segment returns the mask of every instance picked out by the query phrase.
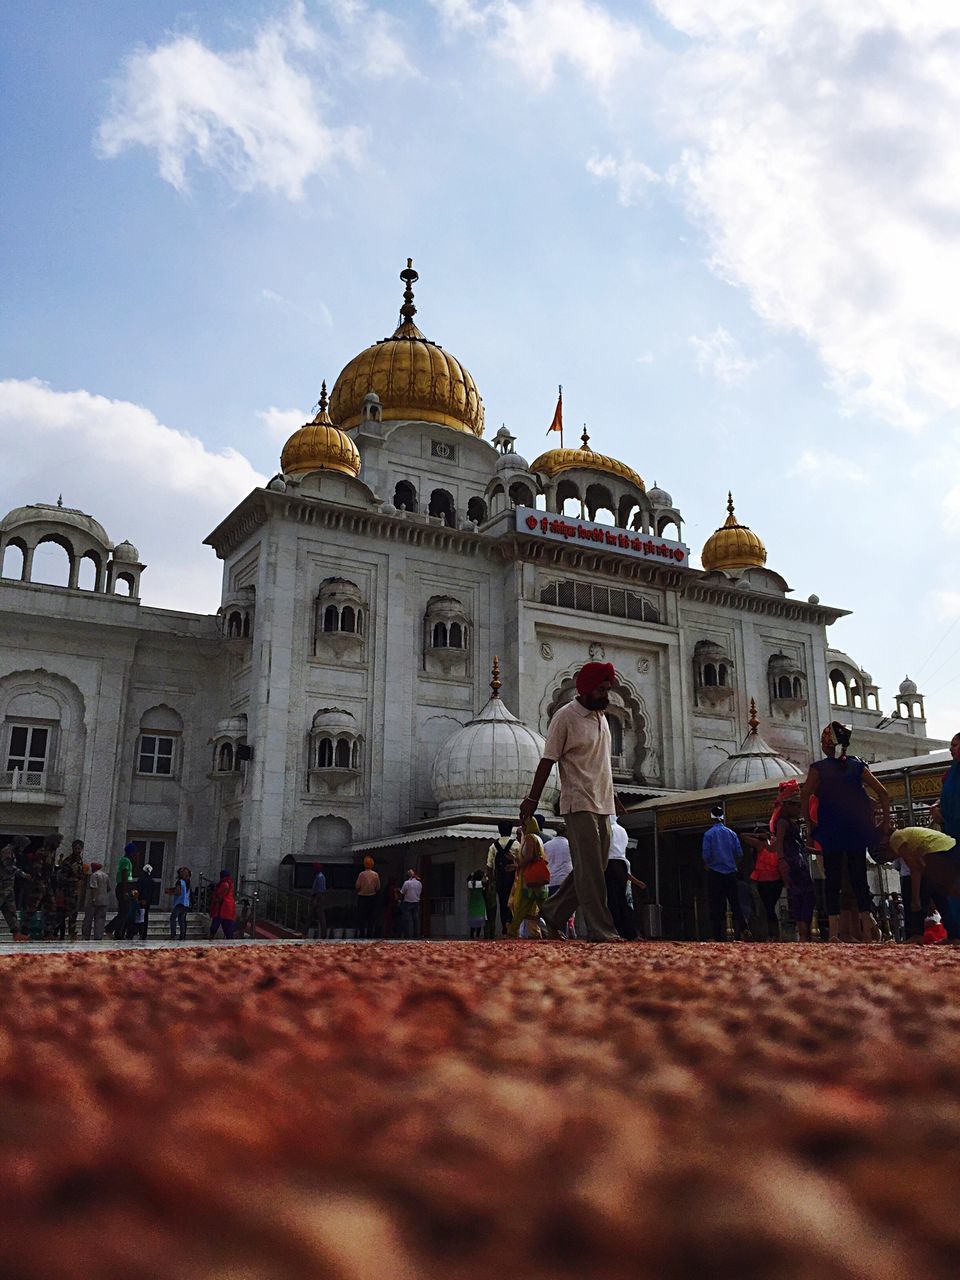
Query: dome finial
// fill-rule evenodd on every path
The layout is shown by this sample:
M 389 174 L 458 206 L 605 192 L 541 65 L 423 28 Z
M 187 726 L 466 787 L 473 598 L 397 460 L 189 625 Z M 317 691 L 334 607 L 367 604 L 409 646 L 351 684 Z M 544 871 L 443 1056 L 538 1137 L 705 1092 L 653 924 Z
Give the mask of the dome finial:
M 590 438 L 588 434 L 585 422 L 583 425 L 583 431 L 581 436 L 582 446 L 583 450 L 589 450 L 589 442 Z
M 406 268 L 400 272 L 400 279 L 405 282 L 404 303 L 400 310 L 401 324 L 412 321 L 417 309 L 414 303 L 412 285 L 419 280 L 418 273 L 413 269 L 412 258 L 408 258 Z
M 731 518 L 734 514 L 734 505 L 732 497 L 732 492 L 728 490 L 728 497 L 727 508 L 728 514 Z
M 751 697 L 750 706 L 750 715 L 748 721 L 749 729 L 751 735 L 757 735 L 759 724 L 755 699 Z
M 492 668 L 492 678 L 490 683 L 490 687 L 492 692 L 492 698 L 499 698 L 499 691 L 501 687 L 499 657 L 494 654 Z
M 324 379 L 322 382 L 320 397 L 318 403 L 318 408 L 321 413 L 326 413 L 328 405 L 326 381 Z

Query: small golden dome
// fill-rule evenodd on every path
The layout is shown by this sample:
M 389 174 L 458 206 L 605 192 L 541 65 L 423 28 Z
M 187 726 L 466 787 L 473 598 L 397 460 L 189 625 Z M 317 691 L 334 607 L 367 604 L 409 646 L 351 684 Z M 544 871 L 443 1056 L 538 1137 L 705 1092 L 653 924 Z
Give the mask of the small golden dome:
M 401 309 L 399 326 L 391 337 L 377 342 L 353 358 L 340 373 L 331 392 L 330 407 L 334 418 L 346 431 L 360 424 L 363 399 L 371 390 L 379 395 L 383 408 L 383 419 L 387 421 L 416 420 L 436 423 L 481 437 L 484 429 L 484 407 L 473 378 L 455 357 L 425 337 L 412 320 L 417 310 L 413 303 L 412 285 L 419 277 L 408 258 L 406 269 L 399 274 L 405 284 L 404 303 Z
M 326 385 L 324 381 L 316 417 L 295 431 L 284 446 L 281 457 L 281 470 L 286 475 L 300 475 L 323 470 L 336 472 L 356 478 L 361 470 L 360 454 L 355 444 L 344 432 L 334 425 L 328 412 Z
M 752 530 L 736 521 L 732 494 L 728 492 L 728 516 L 724 524 L 708 538 L 701 553 L 701 560 L 704 571 L 744 569 L 763 566 L 767 558 L 767 552 L 761 539 Z
M 608 473 L 626 481 L 645 492 L 645 485 L 639 474 L 632 468 L 618 460 L 595 452 L 589 448 L 589 437 L 584 427 L 581 447 L 576 449 L 568 448 L 548 450 L 537 458 L 530 466 L 530 470 L 552 477 L 563 471 L 577 468 L 593 470 Z

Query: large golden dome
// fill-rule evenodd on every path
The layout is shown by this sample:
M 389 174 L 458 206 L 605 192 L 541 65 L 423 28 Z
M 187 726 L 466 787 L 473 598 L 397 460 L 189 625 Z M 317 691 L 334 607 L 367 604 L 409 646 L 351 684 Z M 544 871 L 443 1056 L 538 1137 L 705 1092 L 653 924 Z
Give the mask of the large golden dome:
M 333 471 L 355 478 L 359 475 L 361 464 L 359 451 L 349 436 L 335 426 L 328 412 L 326 386 L 323 382 L 317 416 L 294 432 L 285 445 L 281 457 L 281 470 L 286 475 L 301 475 L 322 470 Z
M 334 385 L 330 399 L 331 415 L 345 429 L 359 426 L 363 398 L 372 390 L 381 398 L 383 419 L 389 421 L 412 420 L 435 423 L 482 437 L 484 424 L 483 403 L 473 378 L 455 357 L 425 337 L 412 320 L 417 310 L 413 303 L 412 284 L 419 278 L 409 258 L 407 268 L 399 274 L 405 283 L 404 303 L 401 309 L 399 326 L 391 337 L 377 342 L 353 358 L 341 372 Z
M 584 427 L 581 447 L 576 449 L 566 448 L 548 450 L 531 463 L 530 470 L 552 477 L 563 471 L 577 468 L 605 472 L 626 481 L 645 492 L 645 485 L 639 474 L 626 464 L 618 460 L 595 452 L 589 448 L 589 437 Z
M 728 491 L 727 518 L 725 523 L 709 537 L 701 552 L 701 560 L 704 571 L 744 569 L 763 566 L 767 558 L 767 552 L 761 539 L 752 530 L 736 521 L 732 496 Z

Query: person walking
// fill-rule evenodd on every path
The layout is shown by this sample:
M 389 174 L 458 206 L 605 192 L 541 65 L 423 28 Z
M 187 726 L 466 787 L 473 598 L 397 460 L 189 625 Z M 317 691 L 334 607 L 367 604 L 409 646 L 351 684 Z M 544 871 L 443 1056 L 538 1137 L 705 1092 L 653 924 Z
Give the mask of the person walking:
M 468 897 L 468 922 L 470 938 L 479 940 L 483 935 L 486 919 L 486 904 L 484 896 L 484 879 L 482 870 L 478 868 L 467 879 Z
M 755 849 L 755 857 L 749 880 L 755 886 L 763 909 L 766 938 L 770 941 L 780 941 L 780 930 L 777 907 L 784 885 L 780 858 L 773 842 L 773 830 L 771 826 L 761 837 L 743 833 L 739 837 L 741 844 L 747 843 Z M 797 786 L 797 800 L 799 797 L 799 787 Z
M 138 896 L 138 927 L 140 940 L 147 940 L 149 925 L 149 916 L 154 894 L 154 883 L 152 875 L 152 864 L 144 863 L 136 882 L 136 889 Z
M 59 914 L 56 933 L 59 938 L 64 939 L 67 935 L 72 940 L 76 940 L 80 889 L 84 873 L 83 858 L 83 840 L 73 840 L 70 852 L 63 859 L 57 869 L 57 891 L 59 902 Z
M 18 864 L 18 860 L 29 843 L 28 837 L 17 835 L 0 850 L 0 911 L 16 943 L 28 941 L 30 936 L 21 929 L 16 903 L 15 886 L 18 880 L 29 878 Z
M 327 929 L 325 913 L 325 899 L 327 888 L 327 880 L 321 864 L 315 863 L 307 927 L 304 937 L 309 938 L 312 932 L 317 939 L 327 939 Z
M 544 843 L 544 849 L 550 872 L 550 883 L 548 887 L 548 897 L 552 897 L 558 892 L 561 885 L 572 871 L 572 861 L 570 855 L 570 846 L 565 834 L 565 829 L 561 824 L 552 838 Z M 568 940 L 576 937 L 573 917 L 565 923 Z
M 126 898 L 132 888 L 133 866 L 130 855 L 137 851 L 134 843 L 128 843 L 125 847 L 122 855 L 118 862 L 115 885 L 115 896 L 117 907 L 117 913 L 105 927 L 105 933 L 118 938 L 123 937 L 120 931 L 121 923 L 125 922 L 127 914 Z
M 107 912 L 112 897 L 110 880 L 101 863 L 95 861 L 90 863 L 90 874 L 87 881 L 82 928 L 82 937 L 86 940 L 94 939 L 98 941 L 103 939 Z
M 618 933 L 624 940 L 633 941 L 637 939 L 637 930 L 633 911 L 628 901 L 628 884 L 642 890 L 646 888 L 646 884 L 632 875 L 628 855 L 628 833 L 614 818 L 610 818 L 611 837 L 608 860 L 604 871 L 608 905 Z
M 705 831 L 702 841 L 702 859 L 707 872 L 707 889 L 710 918 L 714 939 L 719 942 L 726 941 L 725 907 L 729 904 L 736 934 L 744 942 L 752 939 L 741 910 L 738 888 L 738 864 L 743 855 L 740 839 L 725 823 L 723 805 L 716 805 L 711 810 L 712 826 Z
M 507 934 L 512 917 L 509 902 L 513 886 L 520 849 L 519 843 L 515 837 L 515 824 L 508 821 L 499 821 L 498 826 L 498 838 L 489 845 L 487 856 L 487 875 L 492 878 L 499 907 L 502 936 Z
M 419 933 L 419 922 L 422 893 L 422 882 L 413 869 L 407 869 L 406 878 L 401 886 L 399 906 L 400 915 L 401 933 L 404 938 L 415 939 Z
M 211 920 L 209 936 L 212 940 L 222 928 L 225 939 L 232 940 L 234 936 L 236 914 L 235 891 L 233 879 L 228 869 L 223 869 L 220 874 L 219 881 L 211 896 L 210 909 Z
M 867 881 L 866 850 L 885 842 L 890 829 L 890 803 L 887 791 L 871 772 L 863 760 L 847 754 L 853 730 L 838 722 L 832 722 L 822 730 L 821 743 L 825 758 L 811 764 L 801 794 L 801 811 L 808 823 L 812 838 L 821 849 L 826 880 L 826 897 L 830 942 L 840 941 L 840 896 L 845 868 L 860 916 L 861 935 L 870 939 L 876 926 L 872 913 L 872 899 Z M 877 803 L 883 808 L 881 827 L 876 824 L 874 813 Z
M 176 875 L 176 879 L 173 887 L 167 889 L 167 893 L 173 895 L 170 919 L 170 938 L 174 939 L 179 931 L 179 940 L 186 940 L 187 932 L 187 913 L 190 903 L 190 891 L 189 880 L 184 867 L 178 867 Z
M 358 875 L 355 887 L 357 897 L 356 904 L 357 937 L 372 939 L 374 934 L 377 904 L 381 886 L 380 877 L 374 869 L 374 859 L 368 856 L 364 858 L 363 869 Z
M 551 938 L 565 937 L 565 923 L 579 908 L 585 937 L 589 942 L 620 942 L 607 902 L 604 875 L 610 844 L 610 813 L 623 811 L 613 789 L 610 729 L 604 714 L 616 673 L 611 663 L 590 662 L 581 667 L 575 679 L 577 696 L 556 711 L 549 725 L 543 756 L 537 767 L 529 793 L 520 806 L 521 827 L 535 814 L 540 797 L 555 764 L 559 769 L 561 793 L 560 804 L 569 843 L 572 869 L 556 893 L 548 899 L 541 914 Z

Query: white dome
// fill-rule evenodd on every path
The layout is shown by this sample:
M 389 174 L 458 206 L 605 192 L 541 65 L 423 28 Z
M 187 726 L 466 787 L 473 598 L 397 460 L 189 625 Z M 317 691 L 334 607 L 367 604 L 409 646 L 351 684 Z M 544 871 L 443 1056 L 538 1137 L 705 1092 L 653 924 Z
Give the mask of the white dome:
M 218 722 L 216 727 L 215 738 L 237 738 L 247 735 L 247 715 L 241 714 L 225 718 Z
M 512 472 L 529 473 L 529 464 L 523 457 L 512 451 L 501 454 L 498 458 L 495 469 L 498 473 L 503 472 Z
M 528 790 L 545 746 L 544 738 L 516 719 L 497 696 L 493 696 L 477 717 L 455 733 L 440 748 L 433 766 L 432 785 L 441 816 L 462 813 L 515 816 Z M 552 810 L 560 789 L 553 775 L 542 793 L 541 809 Z
M 113 550 L 112 556 L 114 561 L 133 564 L 138 564 L 140 557 L 139 551 L 135 545 L 128 541 L 124 540 L 116 545 Z
M 786 778 L 800 777 L 804 774 L 796 765 L 777 754 L 759 735 L 755 703 L 751 699 L 749 731 L 739 750 L 715 768 L 707 779 L 706 788 L 765 781 L 778 782 Z
M 54 525 L 65 526 L 78 530 L 86 535 L 89 539 L 108 549 L 111 544 L 104 528 L 95 518 L 77 509 L 68 508 L 55 504 L 36 503 L 13 509 L 0 522 L 0 531 L 6 532 L 27 525 Z
M 312 725 L 313 731 L 332 731 L 343 730 L 356 733 L 358 726 L 355 718 L 350 712 L 340 708 L 323 708 L 314 715 Z
M 899 685 L 899 691 L 901 695 L 908 696 L 916 695 L 918 691 L 918 687 L 916 683 L 907 676 Z
M 673 506 L 672 496 L 666 491 L 660 488 L 654 482 L 654 486 L 647 491 L 647 496 L 652 506 L 656 508 Z

